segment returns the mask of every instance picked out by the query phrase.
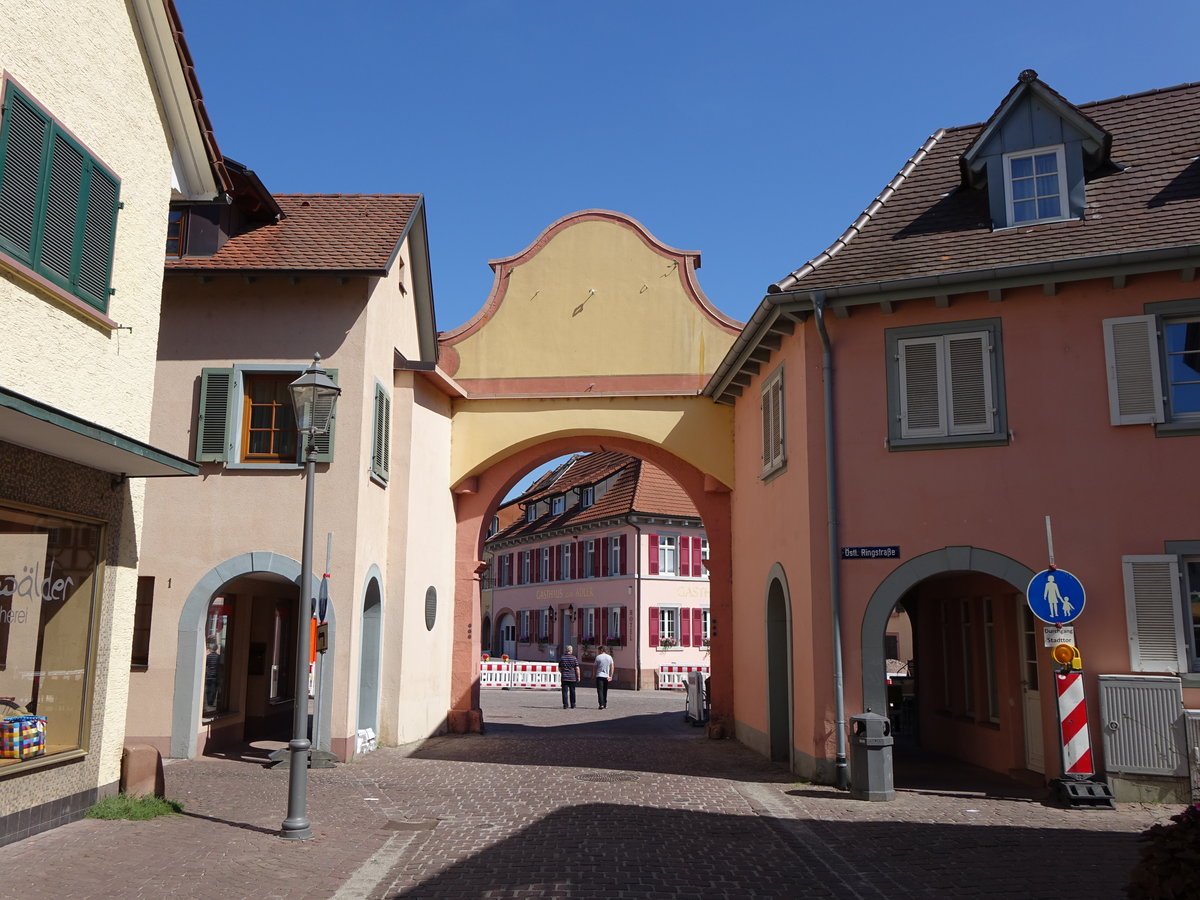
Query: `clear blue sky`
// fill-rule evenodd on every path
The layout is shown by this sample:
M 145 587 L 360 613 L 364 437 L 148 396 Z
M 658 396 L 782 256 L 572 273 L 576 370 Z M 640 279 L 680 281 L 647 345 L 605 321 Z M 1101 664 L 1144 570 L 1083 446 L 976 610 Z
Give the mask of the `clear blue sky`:
M 519 253 L 550 223 L 579 209 L 606 208 L 632 215 L 666 245 L 702 252 L 701 286 L 719 309 L 744 321 L 769 285 L 820 252 L 850 224 L 934 129 L 986 120 L 1025 67 L 1077 104 L 1200 79 L 1195 46 L 1200 7 L 1194 0 L 1174 2 L 1050 2 L 1024 6 L 952 3 L 656 0 L 176 0 L 221 151 L 254 169 L 272 192 L 417 192 L 426 196 L 438 326 L 444 331 L 464 323 L 483 305 L 492 282 L 487 260 Z

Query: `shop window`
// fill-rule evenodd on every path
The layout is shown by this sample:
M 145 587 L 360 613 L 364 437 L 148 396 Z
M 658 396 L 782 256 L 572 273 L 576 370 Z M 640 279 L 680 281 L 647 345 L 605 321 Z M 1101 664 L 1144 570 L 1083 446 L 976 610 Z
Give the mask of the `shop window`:
M 205 626 L 206 651 L 204 677 L 204 718 L 213 718 L 230 711 L 230 678 L 233 647 L 232 643 L 234 612 L 234 597 L 217 597 L 210 603 Z
M 89 687 L 93 680 L 92 657 L 104 563 L 104 525 L 48 512 L 0 507 L 0 708 L 6 716 L 27 714 L 44 718 L 44 736 L 28 749 L 31 759 L 88 750 L 88 728 L 92 715 Z M 21 764 L 21 758 L 0 758 L 0 769 Z

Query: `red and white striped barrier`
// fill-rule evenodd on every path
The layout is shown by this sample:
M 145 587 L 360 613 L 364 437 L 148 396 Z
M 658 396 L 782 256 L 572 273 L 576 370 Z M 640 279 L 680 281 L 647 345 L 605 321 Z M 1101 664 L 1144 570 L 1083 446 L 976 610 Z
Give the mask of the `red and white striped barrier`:
M 710 673 L 709 665 L 661 665 L 658 670 L 656 689 L 687 689 L 687 673 L 694 671 L 702 671 L 707 678 Z
M 1092 776 L 1094 772 L 1087 721 L 1087 713 L 1081 672 L 1056 673 L 1057 698 L 1063 770 L 1064 775 L 1081 776 Z
M 492 661 L 481 661 L 479 675 L 481 688 L 559 689 L 560 685 L 560 675 L 557 662 L 550 662 Z

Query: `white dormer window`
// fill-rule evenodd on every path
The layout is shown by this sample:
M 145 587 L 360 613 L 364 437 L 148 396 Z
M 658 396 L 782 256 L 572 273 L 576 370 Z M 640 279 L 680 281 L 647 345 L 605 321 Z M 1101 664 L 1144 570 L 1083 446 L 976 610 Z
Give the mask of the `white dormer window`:
M 525 518 L 526 522 L 532 522 L 537 518 L 536 508 L 536 504 L 531 504 L 526 507 L 526 514 Z
M 551 513 L 554 515 L 561 515 L 565 510 L 565 496 L 559 495 L 561 496 L 556 496 L 551 499 Z
M 1004 154 L 1004 164 L 1006 197 L 1009 225 L 1014 226 L 1067 219 L 1069 206 L 1067 196 L 1064 147 L 1060 146 Z
M 587 486 L 582 488 L 580 494 L 580 508 L 587 508 L 594 504 L 595 500 L 594 486 Z

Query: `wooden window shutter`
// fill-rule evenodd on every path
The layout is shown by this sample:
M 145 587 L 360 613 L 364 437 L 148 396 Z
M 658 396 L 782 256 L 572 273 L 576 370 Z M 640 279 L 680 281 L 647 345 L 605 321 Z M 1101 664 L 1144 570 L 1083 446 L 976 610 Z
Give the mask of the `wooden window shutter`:
M 694 646 L 698 647 L 703 646 L 703 609 L 698 607 L 691 610 L 692 616 L 692 625 L 694 641 Z
M 629 573 L 627 561 L 627 534 L 621 534 L 619 538 L 620 542 L 620 572 L 616 574 L 624 575 Z
M 1143 556 L 1126 556 L 1122 559 L 1131 668 L 1135 672 L 1177 673 L 1189 671 L 1188 654 L 1182 619 L 1183 612 L 1178 557 L 1169 555 L 1147 555 Z
M 680 645 L 684 647 L 693 647 L 690 609 L 686 608 L 681 608 L 678 613 L 679 617 L 680 641 Z
M 648 574 L 658 574 L 659 570 L 658 534 L 650 534 L 648 537 Z
M 336 405 L 333 417 L 330 420 L 329 428 L 325 434 L 315 436 L 315 442 L 316 446 L 315 461 L 319 463 L 329 463 L 333 461 L 333 450 L 336 425 Z M 338 370 L 330 369 L 325 373 L 336 385 L 338 381 Z M 300 452 L 303 456 L 303 447 Z
M 201 374 L 200 392 L 195 454 L 195 461 L 200 462 L 227 461 L 229 452 L 231 396 L 236 379 L 234 370 L 230 368 L 203 368 Z
M 655 606 L 648 607 L 648 631 L 649 643 L 651 647 L 657 646 L 659 642 L 660 627 L 659 614 L 659 607 Z
M 703 539 L 698 536 L 692 538 L 692 572 L 694 577 L 702 577 L 706 574 L 703 566 L 702 551 Z
M 901 437 L 935 436 L 945 434 L 945 414 L 942 402 L 941 383 L 943 379 L 942 364 L 938 338 L 902 340 L 898 342 L 900 397 Z
M 598 619 L 595 630 L 595 637 L 598 644 L 605 644 L 609 643 L 609 624 L 608 607 L 600 607 L 598 611 Z
M 680 576 L 687 577 L 691 575 L 691 555 L 690 550 L 691 538 L 688 536 L 680 536 L 679 541 L 679 572 Z
M 623 647 L 628 645 L 628 607 L 621 607 L 619 613 L 619 637 Z
M 1110 424 L 1117 425 L 1159 423 L 1165 420 L 1159 353 L 1157 322 L 1154 316 L 1144 315 L 1103 320 L 1103 327 L 1110 414 Z
M 391 401 L 382 385 L 376 385 L 374 403 L 374 429 L 371 466 L 373 472 L 377 477 L 386 482 L 389 475 L 390 449 L 390 409 Z
M 761 397 L 761 406 L 763 437 L 763 448 L 762 452 L 763 468 L 768 470 L 776 468 L 784 462 L 783 380 L 781 372 L 770 378 L 764 387 Z
M 953 434 L 989 433 L 994 431 L 994 414 L 991 355 L 991 343 L 986 332 L 947 335 L 945 339 L 948 376 L 947 384 L 948 400 L 946 405 L 949 415 L 948 431 Z
M 33 265 L 33 254 L 43 162 L 50 130 L 50 121 L 10 85 L 6 92 L 3 117 L 0 121 L 0 247 L 27 264 Z

